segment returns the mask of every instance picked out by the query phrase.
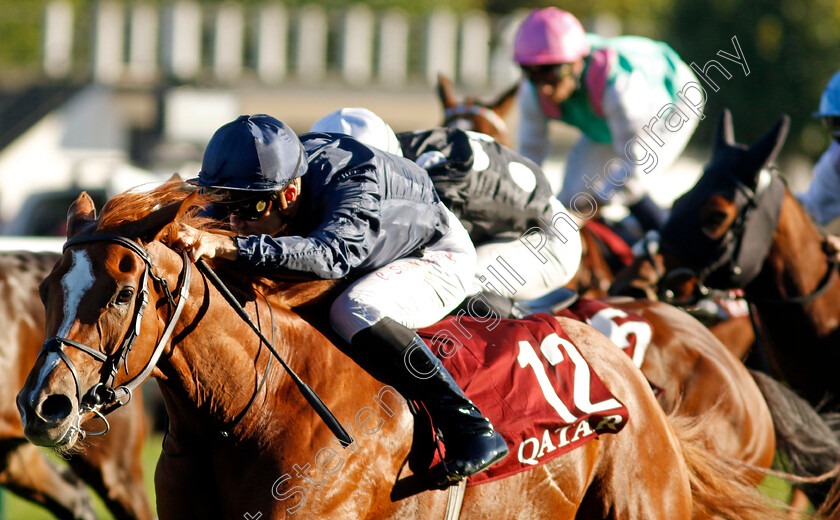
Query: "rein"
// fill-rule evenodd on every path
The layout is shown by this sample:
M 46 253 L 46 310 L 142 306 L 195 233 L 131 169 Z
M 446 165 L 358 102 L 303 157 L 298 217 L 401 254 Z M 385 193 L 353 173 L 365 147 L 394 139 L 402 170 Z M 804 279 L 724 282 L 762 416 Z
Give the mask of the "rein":
M 508 131 L 505 121 L 494 111 L 487 107 L 475 104 L 466 105 L 463 103 L 444 109 L 444 115 L 445 119 L 444 126 L 449 126 L 455 119 L 467 119 L 475 116 L 482 117 L 490 123 L 499 134 L 506 134 Z
M 300 378 L 285 361 L 275 349 L 270 341 L 264 336 L 259 328 L 254 323 L 224 283 L 208 265 L 203 259 L 199 258 L 196 262 L 197 267 L 211 282 L 224 297 L 241 318 L 247 323 L 291 377 L 302 394 L 344 447 L 351 445 L 354 441 L 340 423 L 311 387 L 304 383 Z
M 72 237 L 64 244 L 63 250 L 75 245 L 96 242 L 110 242 L 126 247 L 139 256 L 144 261 L 145 266 L 135 304 L 135 312 L 130 326 L 121 345 L 113 354 L 107 355 L 87 345 L 57 335 L 45 341 L 39 357 L 46 353 L 56 353 L 67 366 L 73 377 L 80 409 L 79 418 L 87 412 L 93 413 L 105 423 L 105 430 L 98 432 L 85 432 L 79 424 L 76 428 L 81 435 L 105 435 L 110 427 L 105 415 L 130 402 L 133 390 L 142 384 L 154 368 L 170 338 L 188 297 L 191 280 L 191 271 L 186 253 L 182 254 L 184 268 L 179 276 L 180 289 L 177 304 L 169 288 L 167 280 L 154 274 L 149 254 L 140 244 L 121 236 L 109 234 L 95 234 Z M 169 320 L 145 367 L 136 375 L 120 386 L 113 387 L 121 362 L 128 374 L 127 358 L 139 334 L 145 309 L 149 300 L 148 281 L 149 277 L 163 287 L 169 305 L 173 310 Z M 63 350 L 63 346 L 70 346 L 82 351 L 103 363 L 100 380 L 83 395 L 81 389 L 78 374 L 72 361 Z
M 829 259 L 826 271 L 815 289 L 808 294 L 796 297 L 780 299 L 760 298 L 749 298 L 750 303 L 776 305 L 804 305 L 823 295 L 827 291 L 831 284 L 833 276 L 838 270 L 838 261 Z

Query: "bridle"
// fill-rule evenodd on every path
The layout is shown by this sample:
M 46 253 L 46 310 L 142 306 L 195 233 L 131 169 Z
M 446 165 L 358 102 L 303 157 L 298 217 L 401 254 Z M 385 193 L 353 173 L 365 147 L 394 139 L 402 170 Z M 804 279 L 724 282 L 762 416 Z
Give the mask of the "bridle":
M 469 104 L 461 103 L 445 109 L 444 114 L 444 127 L 450 127 L 454 121 L 461 119 L 468 119 L 476 116 L 481 117 L 488 121 L 493 127 L 498 135 L 507 135 L 508 131 L 507 126 L 503 118 L 490 108 L 479 104 Z
M 142 384 L 152 371 L 167 344 L 187 300 L 191 281 L 190 263 L 186 253 L 182 253 L 183 268 L 178 281 L 180 287 L 177 304 L 169 288 L 167 280 L 153 273 L 150 255 L 140 244 L 119 235 L 104 234 L 74 236 L 64 244 L 63 250 L 75 245 L 98 242 L 109 242 L 128 248 L 142 259 L 145 265 L 135 302 L 135 311 L 130 325 L 119 348 L 111 354 L 107 355 L 97 349 L 64 337 L 55 336 L 46 340 L 38 357 L 50 353 L 56 353 L 67 366 L 74 380 L 79 408 L 78 416 L 79 424 L 73 427 L 81 435 L 103 435 L 109 431 L 109 424 L 105 416 L 116 409 L 127 404 L 131 399 L 133 390 Z M 162 287 L 171 311 L 169 320 L 145 367 L 136 375 L 119 386 L 113 387 L 121 363 L 128 375 L 127 357 L 139 335 L 143 316 L 149 300 L 148 282 L 149 278 Z M 89 355 L 103 364 L 99 381 L 83 395 L 77 371 L 72 361 L 63 350 L 64 346 L 73 347 Z M 90 411 L 105 423 L 104 431 L 88 432 L 81 429 L 81 417 Z
M 179 318 L 189 294 L 191 275 L 190 263 L 186 251 L 182 252 L 183 268 L 179 278 L 180 291 L 177 303 L 169 289 L 167 280 L 154 274 L 150 255 L 140 244 L 121 236 L 110 234 L 94 234 L 73 237 L 64 244 L 63 249 L 80 244 L 98 242 L 110 242 L 128 248 L 142 259 L 145 265 L 135 303 L 135 314 L 121 345 L 113 354 L 107 355 L 92 347 L 60 336 L 55 336 L 47 340 L 38 356 L 53 352 L 67 365 L 74 379 L 79 407 L 76 425 L 70 427 L 83 437 L 87 435 L 104 435 L 109 431 L 109 425 L 105 415 L 129 403 L 133 391 L 145 381 L 160 358 Z M 168 322 L 145 367 L 135 376 L 117 387 L 113 386 L 120 364 L 124 365 L 128 375 L 127 357 L 139 334 L 144 311 L 148 303 L 148 283 L 149 277 L 162 287 L 172 311 Z M 313 390 L 297 376 L 255 324 L 223 283 L 203 260 L 199 259 L 196 264 L 199 269 L 219 290 L 228 302 L 253 330 L 291 377 L 309 403 L 345 447 L 353 443 L 352 438 Z M 72 361 L 62 349 L 65 345 L 81 350 L 103 364 L 100 380 L 83 395 L 77 372 Z M 104 430 L 97 432 L 87 432 L 81 429 L 81 417 L 90 411 L 105 423 Z M 240 422 L 251 408 L 269 373 L 269 363 L 258 390 L 234 422 L 234 426 Z M 228 436 L 231 427 L 221 432 L 223 437 Z
M 643 238 L 633 246 L 633 252 L 635 257 L 644 257 L 652 266 L 658 281 L 656 289 L 658 298 L 662 301 L 683 308 L 691 314 L 692 307 L 702 300 L 708 298 L 735 299 L 736 297 L 731 290 L 711 288 L 705 285 L 704 281 L 697 278 L 697 274 L 692 268 L 677 268 L 667 271 L 663 270 L 655 256 L 660 253 L 660 237 L 657 231 L 651 230 Z M 669 288 L 669 282 L 680 277 L 690 277 L 695 279 L 694 291 L 689 299 L 677 299 L 677 295 Z
M 707 285 L 711 277 L 713 286 L 742 289 L 754 280 L 760 270 L 772 242 L 785 190 L 783 180 L 770 168 L 764 168 L 760 173 L 757 187 L 753 189 L 739 181 L 734 181 L 737 190 L 747 202 L 739 205 L 736 219 L 727 231 L 721 245 L 722 254 L 710 263 L 698 269 L 684 268 L 676 269 L 665 273 L 660 282 L 660 296 L 666 301 L 673 304 L 673 292 L 668 299 L 668 282 L 680 275 L 693 274 L 697 281 L 697 288 L 703 296 L 709 295 L 711 290 Z M 828 288 L 837 265 L 836 261 L 830 260 L 825 274 L 815 289 L 809 294 L 792 298 L 776 299 L 766 299 L 748 298 L 753 303 L 790 304 L 800 305 L 807 303 L 823 294 Z M 758 238 L 758 244 L 745 244 L 744 237 L 748 227 L 755 222 L 759 226 L 764 225 L 764 231 Z M 665 244 L 663 239 L 663 247 L 673 249 L 672 244 Z M 754 254 L 759 250 L 764 254 Z M 763 216 L 766 222 L 760 221 Z

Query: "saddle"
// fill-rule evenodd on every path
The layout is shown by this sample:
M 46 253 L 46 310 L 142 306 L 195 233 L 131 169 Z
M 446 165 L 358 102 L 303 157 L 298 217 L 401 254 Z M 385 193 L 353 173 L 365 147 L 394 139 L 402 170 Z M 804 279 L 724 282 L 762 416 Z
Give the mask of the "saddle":
M 540 313 L 520 319 L 483 319 L 456 314 L 435 325 L 419 330 L 418 334 L 436 354 L 467 395 L 490 420 L 509 446 L 512 455 L 467 481 L 468 486 L 489 482 L 527 470 L 553 459 L 603 434 L 619 432 L 628 419 L 627 409 L 610 391 L 588 364 L 552 314 Z M 432 424 L 422 405 L 415 403 L 413 408 L 416 416 L 413 448 L 406 463 L 415 475 L 423 475 L 445 455 L 443 448 L 436 443 Z M 399 479 L 392 492 L 392 498 L 399 499 L 429 487 L 413 476 Z

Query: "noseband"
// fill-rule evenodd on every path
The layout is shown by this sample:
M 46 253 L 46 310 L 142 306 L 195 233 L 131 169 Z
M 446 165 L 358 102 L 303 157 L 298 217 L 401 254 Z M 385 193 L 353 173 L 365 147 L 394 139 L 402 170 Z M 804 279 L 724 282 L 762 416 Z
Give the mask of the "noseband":
M 177 304 L 169 288 L 167 280 L 153 273 L 150 255 L 140 244 L 121 236 L 108 234 L 74 236 L 64 244 L 63 251 L 74 245 L 97 242 L 106 242 L 118 244 L 129 249 L 136 254 L 144 261 L 145 265 L 135 303 L 135 311 L 132 321 L 120 347 L 113 353 L 109 355 L 87 345 L 59 336 L 55 336 L 46 340 L 39 356 L 49 353 L 56 353 L 67 366 L 73 376 L 79 407 L 79 417 L 90 411 L 104 421 L 105 429 L 99 432 L 86 432 L 81 429 L 80 425 L 76 427 L 81 435 L 102 435 L 108 432 L 109 425 L 105 415 L 128 403 L 132 397 L 132 393 L 149 375 L 158 361 L 180 315 L 188 296 L 191 279 L 191 271 L 186 253 L 182 253 L 184 267 L 179 277 L 180 290 Z M 127 357 L 139 335 L 143 316 L 149 297 L 148 282 L 149 278 L 158 283 L 163 289 L 172 313 L 163 333 L 143 370 L 126 382 L 116 387 L 112 386 L 122 363 L 128 375 Z M 69 346 L 84 352 L 103 364 L 99 383 L 94 384 L 83 396 L 77 371 L 70 357 L 63 350 L 63 346 Z
M 474 117 L 482 117 L 491 124 L 499 135 L 506 135 L 508 132 L 507 127 L 505 122 L 496 112 L 489 108 L 478 104 L 466 104 L 462 103 L 445 109 L 444 114 L 444 127 L 450 127 L 455 120 L 462 119 L 468 119 Z

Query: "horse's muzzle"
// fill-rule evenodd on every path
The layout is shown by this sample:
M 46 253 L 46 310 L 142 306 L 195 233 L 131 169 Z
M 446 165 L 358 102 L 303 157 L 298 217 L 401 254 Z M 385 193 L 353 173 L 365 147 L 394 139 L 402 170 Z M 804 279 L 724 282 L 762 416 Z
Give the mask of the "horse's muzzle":
M 72 398 L 60 393 L 54 394 L 28 394 L 22 391 L 17 396 L 16 402 L 24 429 L 24 436 L 32 443 L 40 446 L 53 447 L 65 446 L 76 441 L 78 429 L 73 422 L 77 415 L 77 407 Z

